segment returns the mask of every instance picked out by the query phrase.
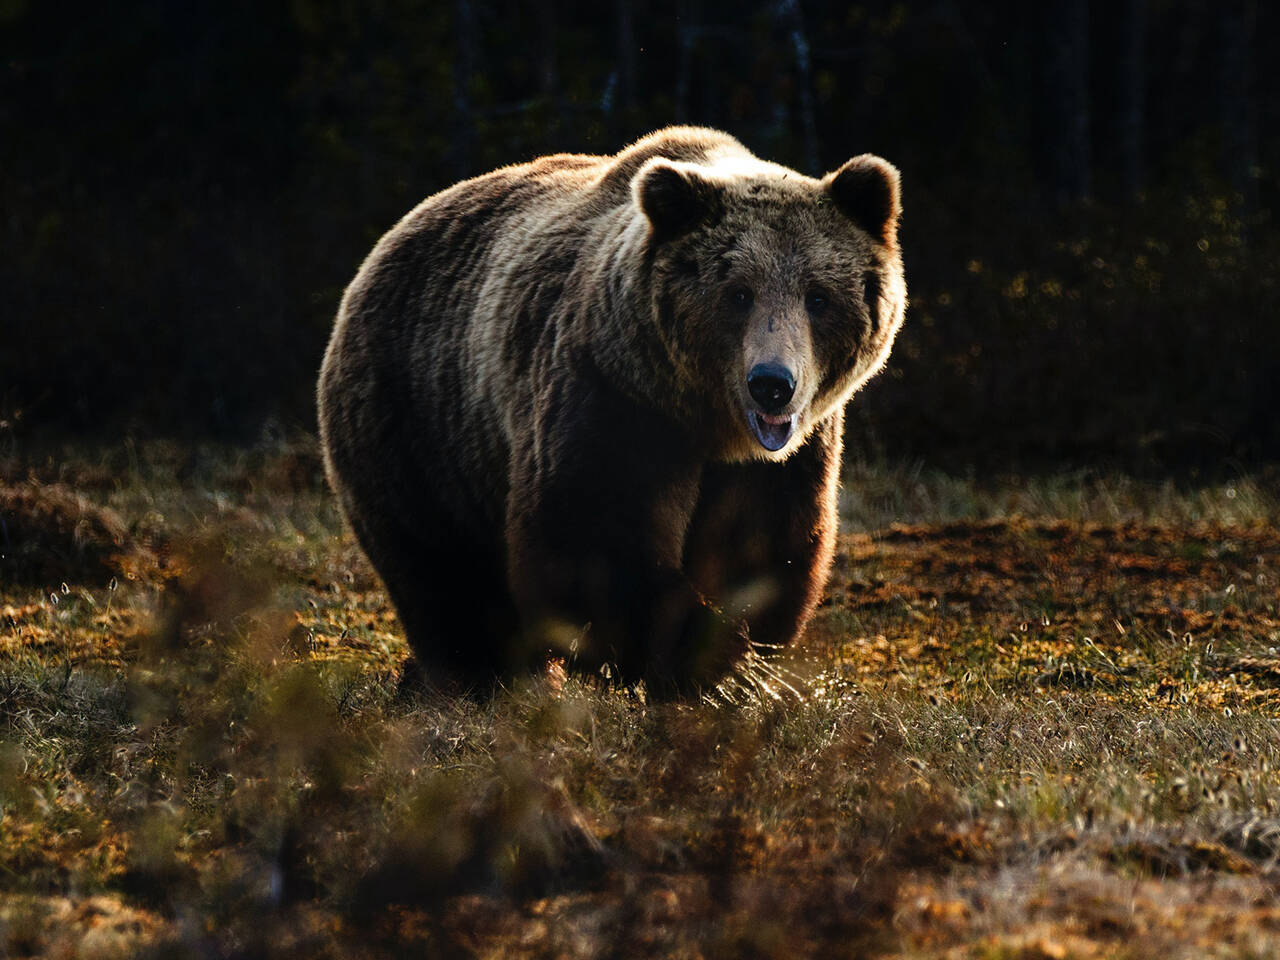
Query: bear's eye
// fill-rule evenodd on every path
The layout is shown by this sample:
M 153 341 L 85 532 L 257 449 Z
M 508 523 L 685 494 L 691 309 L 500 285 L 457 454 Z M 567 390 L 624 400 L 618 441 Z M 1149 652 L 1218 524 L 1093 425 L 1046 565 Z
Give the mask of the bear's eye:
M 753 296 L 752 291 L 744 286 L 736 286 L 730 290 L 730 301 L 736 306 L 742 309 L 748 308 L 753 303 Z
M 805 302 L 806 308 L 810 313 L 820 313 L 825 310 L 828 304 L 828 299 L 826 293 L 819 289 L 814 289 L 807 293 Z

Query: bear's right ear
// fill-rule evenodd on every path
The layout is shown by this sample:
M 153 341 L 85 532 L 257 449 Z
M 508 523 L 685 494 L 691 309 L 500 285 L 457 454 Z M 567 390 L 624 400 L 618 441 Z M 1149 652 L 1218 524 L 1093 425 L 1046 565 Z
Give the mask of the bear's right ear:
M 699 173 L 695 165 L 657 157 L 647 160 L 632 179 L 632 189 L 636 202 L 651 224 L 653 235 L 660 240 L 671 239 L 684 233 L 713 216 L 721 204 L 720 192 L 715 185 Z
M 892 246 L 896 240 L 898 220 L 900 216 L 900 181 L 898 169 L 878 156 L 864 154 L 850 160 L 823 179 L 822 184 L 837 207 L 857 225 L 884 244 Z

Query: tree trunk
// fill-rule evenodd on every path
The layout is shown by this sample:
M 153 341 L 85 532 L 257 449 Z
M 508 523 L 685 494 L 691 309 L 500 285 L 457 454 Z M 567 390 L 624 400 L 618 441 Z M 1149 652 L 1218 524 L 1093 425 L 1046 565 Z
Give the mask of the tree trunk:
M 608 78 L 603 104 L 609 131 L 611 146 L 618 148 L 635 134 L 632 128 L 635 112 L 635 53 L 633 0 L 615 0 L 615 15 L 616 66 Z
M 635 77 L 636 67 L 633 10 L 633 0 L 617 0 L 617 39 L 619 84 L 618 91 L 620 104 L 623 112 L 628 115 L 634 112 L 636 104 L 636 86 Z
M 779 0 L 779 13 L 789 35 L 796 65 L 799 103 L 805 172 L 815 176 L 820 173 L 818 139 L 813 99 L 813 84 L 810 46 L 804 28 L 803 19 L 798 0 Z
M 452 163 L 454 175 L 457 179 L 463 179 L 474 174 L 474 111 L 471 95 L 471 85 L 475 70 L 476 30 L 475 12 L 471 0 L 454 0 L 454 30 L 455 52 L 452 77 L 454 114 L 453 149 Z
M 1053 170 L 1054 195 L 1060 205 L 1070 205 L 1088 198 L 1091 190 L 1091 156 L 1088 57 L 1088 0 L 1057 0 L 1044 8 L 1046 19 L 1045 27 L 1048 43 L 1048 107 L 1050 111 L 1047 128 L 1052 134 L 1050 163 Z
M 1258 14 L 1255 0 L 1224 0 L 1218 14 L 1220 33 L 1221 68 L 1220 92 L 1222 172 L 1246 218 L 1257 208 L 1257 153 L 1256 108 L 1252 80 L 1252 43 Z
M 1120 173 L 1125 196 L 1131 200 L 1137 199 L 1144 187 L 1143 136 L 1145 101 L 1145 0 L 1127 0 L 1120 6 L 1118 19 L 1121 32 L 1120 65 L 1118 91 Z
M 681 0 L 677 24 L 679 53 L 678 72 L 675 96 L 675 120 L 679 123 L 689 122 L 689 108 L 690 84 L 698 31 L 698 12 L 696 0 Z
M 563 132 L 568 126 L 563 103 L 560 96 L 557 51 L 557 15 L 556 4 L 550 0 L 546 0 L 539 8 L 538 20 L 540 27 L 538 61 L 539 87 L 542 103 L 542 115 L 548 119 L 543 129 L 543 152 L 555 152 L 562 148 Z

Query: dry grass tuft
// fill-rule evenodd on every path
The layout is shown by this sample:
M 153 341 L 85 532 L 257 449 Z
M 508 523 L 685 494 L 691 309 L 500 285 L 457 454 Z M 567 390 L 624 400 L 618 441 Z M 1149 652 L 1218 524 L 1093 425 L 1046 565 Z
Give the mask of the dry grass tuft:
M 125 523 L 112 509 L 94 504 L 64 484 L 25 483 L 0 487 L 0 581 L 27 585 L 64 582 L 104 585 L 113 578 L 153 566 L 155 561 L 132 537 Z

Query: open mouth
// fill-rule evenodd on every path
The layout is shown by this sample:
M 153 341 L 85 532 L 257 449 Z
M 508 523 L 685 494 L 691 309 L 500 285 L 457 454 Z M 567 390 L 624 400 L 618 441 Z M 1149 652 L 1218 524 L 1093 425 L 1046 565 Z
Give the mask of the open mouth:
M 797 414 L 775 416 L 761 413 L 754 410 L 748 410 L 748 420 L 754 435 L 760 444 L 769 451 L 776 451 L 785 446 L 794 433 Z

